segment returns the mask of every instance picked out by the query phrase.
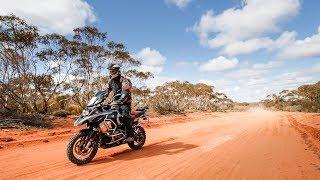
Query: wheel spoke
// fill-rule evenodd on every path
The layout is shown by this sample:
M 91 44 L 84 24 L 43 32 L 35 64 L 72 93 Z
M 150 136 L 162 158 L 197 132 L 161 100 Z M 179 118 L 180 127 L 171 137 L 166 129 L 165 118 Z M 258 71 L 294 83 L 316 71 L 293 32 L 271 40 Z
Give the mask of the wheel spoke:
M 92 153 L 93 147 L 92 145 L 89 149 L 82 149 L 85 148 L 84 140 L 87 138 L 80 138 L 75 142 L 74 149 L 74 154 L 77 159 L 82 160 L 90 156 L 91 151 Z

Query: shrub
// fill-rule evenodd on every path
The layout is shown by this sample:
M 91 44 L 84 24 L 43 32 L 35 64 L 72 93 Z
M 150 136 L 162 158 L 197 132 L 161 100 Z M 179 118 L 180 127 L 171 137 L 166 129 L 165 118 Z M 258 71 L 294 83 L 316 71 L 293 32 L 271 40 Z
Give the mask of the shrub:
M 177 103 L 167 99 L 168 98 L 162 98 L 157 96 L 152 99 L 152 108 L 158 113 L 162 115 L 168 114 L 171 113 L 178 113 L 176 114 L 183 113 L 184 111 L 184 109 L 179 107 L 179 105 Z
M 53 114 L 54 116 L 59 117 L 66 117 L 71 114 L 69 111 L 63 110 L 57 110 L 59 111 L 55 111 Z
M 74 115 L 78 115 L 82 112 L 82 108 L 80 106 L 72 104 L 68 105 L 65 109 L 66 109 L 66 111 L 70 112 L 70 114 Z
M 46 116 L 39 114 L 24 114 L 26 115 L 21 115 L 20 118 L 24 120 L 23 123 L 28 126 L 39 127 L 45 128 L 49 128 L 53 126 L 52 125 L 50 121 L 48 120 Z
M 46 116 L 39 114 L 22 114 L 16 113 L 9 116 L 7 116 L 4 118 L 0 119 L 0 128 L 27 128 L 31 126 L 31 127 L 50 128 L 53 126 Z
M 287 106 L 283 107 L 284 112 L 285 111 L 294 112 L 301 112 L 302 110 L 302 106 L 300 105 L 295 105 L 291 106 Z
M 293 111 L 314 112 L 319 112 L 320 108 L 320 81 L 314 84 L 309 84 L 300 86 L 295 90 L 284 90 L 276 94 L 268 95 L 266 99 L 261 102 L 265 105 L 265 106 L 270 108 L 274 108 L 278 110 Z
M 226 95 L 213 91 L 213 87 L 202 83 L 194 84 L 187 82 L 173 81 L 175 82 L 169 82 L 162 86 L 158 86 L 155 91 L 150 98 L 149 102 L 154 110 L 160 114 L 177 113 L 182 113 L 196 111 L 215 111 L 220 110 L 224 111 L 231 108 L 233 103 Z

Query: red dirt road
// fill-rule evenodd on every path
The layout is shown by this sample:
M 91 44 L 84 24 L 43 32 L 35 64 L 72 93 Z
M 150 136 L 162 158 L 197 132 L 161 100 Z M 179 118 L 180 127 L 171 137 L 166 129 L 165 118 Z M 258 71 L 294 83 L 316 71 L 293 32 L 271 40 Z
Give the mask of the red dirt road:
M 320 165 L 319 140 L 317 136 L 318 130 L 299 124 L 302 114 L 263 111 L 258 109 L 248 112 L 226 113 L 216 113 L 204 116 L 194 121 L 189 121 L 185 123 L 177 123 L 155 128 L 147 129 L 147 141 L 143 149 L 136 151 L 130 151 L 127 145 L 107 150 L 101 149 L 91 163 L 78 167 L 67 160 L 65 150 L 68 139 L 44 143 L 38 143 L 33 146 L 19 147 L 4 149 L 0 150 L 0 179 L 86 179 L 90 178 L 109 179 L 320 179 Z

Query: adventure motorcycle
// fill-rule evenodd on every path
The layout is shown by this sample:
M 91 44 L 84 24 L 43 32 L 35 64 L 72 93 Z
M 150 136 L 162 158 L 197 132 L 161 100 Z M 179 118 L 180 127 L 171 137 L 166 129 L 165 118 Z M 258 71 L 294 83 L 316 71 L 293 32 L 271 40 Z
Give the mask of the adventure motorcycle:
M 126 143 L 126 128 L 123 120 L 121 114 L 118 104 L 113 103 L 106 105 L 102 103 L 107 97 L 107 91 L 99 91 L 89 102 L 87 106 L 83 111 L 81 115 L 74 123 L 75 126 L 86 124 L 87 128 L 81 130 L 74 136 L 71 139 L 67 146 L 67 156 L 69 160 L 73 163 L 78 165 L 85 164 L 91 161 L 95 156 L 97 152 L 99 147 L 104 149 L 113 147 L 121 145 L 127 143 L 132 150 L 137 150 L 142 148 L 146 140 L 146 134 L 144 129 L 139 123 L 139 119 L 147 119 L 145 114 L 148 108 L 147 106 L 140 108 L 138 108 L 134 114 L 132 114 L 133 123 L 132 124 L 134 132 L 134 141 Z M 122 95 L 119 94 L 114 97 L 114 100 Z

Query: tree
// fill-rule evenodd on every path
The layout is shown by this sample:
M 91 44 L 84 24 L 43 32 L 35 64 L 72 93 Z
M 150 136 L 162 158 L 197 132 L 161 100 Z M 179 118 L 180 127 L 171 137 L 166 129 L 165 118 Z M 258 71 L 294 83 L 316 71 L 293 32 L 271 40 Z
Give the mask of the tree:
M 74 35 L 71 39 L 58 34 L 52 34 L 40 35 L 36 27 L 28 24 L 22 19 L 13 15 L 9 16 L 0 16 L 0 104 L 0 110 L 13 112 L 30 113 L 38 112 L 44 114 L 50 113 L 52 107 L 58 97 L 63 96 L 71 97 L 74 103 L 84 107 L 87 102 L 96 91 L 105 89 L 108 81 L 107 71 L 106 67 L 109 63 L 114 62 L 120 63 L 124 68 L 123 73 L 133 78 L 137 78 L 143 80 L 152 76 L 152 73 L 139 72 L 134 68 L 142 64 L 130 55 L 123 44 L 107 40 L 107 33 L 101 32 L 95 27 L 89 27 L 75 28 Z M 60 104 L 60 108 L 66 105 Z
M 68 40 L 63 36 L 56 34 L 47 34 L 39 38 L 39 46 L 37 54 L 37 58 L 38 67 L 40 64 L 41 71 L 34 75 L 32 79 L 32 84 L 35 90 L 35 93 L 37 93 L 41 99 L 42 108 L 41 109 L 41 113 L 48 114 L 48 109 L 50 105 L 49 102 L 57 93 L 62 91 L 62 88 L 65 82 L 69 79 L 74 67 L 74 58 L 76 54 L 75 44 Z
M 74 35 L 72 39 L 76 53 L 75 58 L 75 67 L 72 74 L 75 78 L 65 85 L 65 89 L 72 92 L 72 99 L 79 105 L 84 108 L 87 102 L 97 90 L 105 90 L 108 80 L 108 76 L 107 65 L 110 63 L 118 63 L 122 65 L 123 73 L 132 76 L 130 77 L 147 78 L 151 76 L 149 73 L 143 73 L 129 68 L 132 68 L 141 65 L 140 61 L 133 58 L 122 43 L 117 43 L 113 41 L 108 41 L 107 37 L 107 33 L 99 31 L 96 27 L 89 27 L 78 28 L 74 30 Z
M 7 110 L 12 111 L 18 109 L 24 112 L 30 111 L 30 100 L 35 99 L 33 94 L 29 94 L 32 87 L 30 83 L 34 73 L 37 69 L 37 67 L 34 59 L 37 47 L 37 41 L 39 37 L 38 29 L 35 26 L 29 25 L 23 20 L 13 15 L 8 16 L 0 16 L 0 79 L 1 93 L 0 98 L 3 103 L 0 104 Z

